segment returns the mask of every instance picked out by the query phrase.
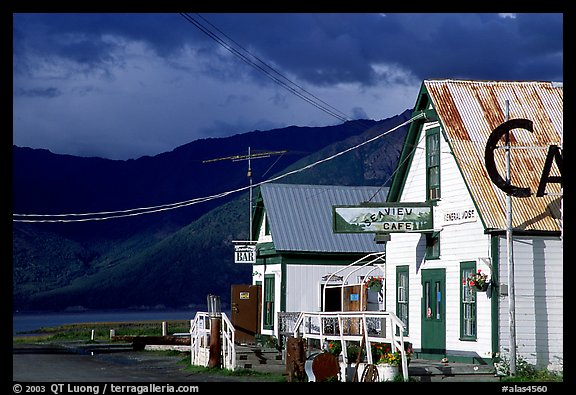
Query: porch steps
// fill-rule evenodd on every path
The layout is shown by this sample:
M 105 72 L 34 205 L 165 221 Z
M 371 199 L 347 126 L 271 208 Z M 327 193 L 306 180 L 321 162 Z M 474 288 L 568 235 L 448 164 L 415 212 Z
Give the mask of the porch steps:
M 282 356 L 282 352 L 272 347 L 264 347 L 252 345 L 236 345 L 236 357 L 237 369 L 250 369 L 258 372 L 267 373 L 284 374 L 286 371 L 285 361 Z

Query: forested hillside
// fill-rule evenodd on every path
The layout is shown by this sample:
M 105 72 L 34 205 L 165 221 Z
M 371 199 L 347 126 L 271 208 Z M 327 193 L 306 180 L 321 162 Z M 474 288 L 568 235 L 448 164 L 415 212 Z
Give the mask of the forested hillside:
M 244 191 L 191 206 L 134 218 L 123 218 L 93 223 L 13 223 L 13 307 L 20 310 L 59 310 L 69 308 L 154 308 L 204 305 L 208 293 L 220 294 L 225 305 L 229 300 L 230 284 L 250 283 L 252 267 L 233 263 L 233 240 L 248 239 L 248 193 Z M 95 210 L 106 208 L 123 209 L 194 198 L 246 186 L 246 162 L 219 161 L 207 165 L 201 160 L 237 153 L 250 145 L 274 149 L 292 149 L 284 156 L 252 161 L 255 183 L 326 158 L 373 137 L 407 120 L 411 112 L 407 112 L 383 121 L 359 121 L 346 127 L 307 128 L 299 134 L 293 129 L 249 133 L 235 136 L 225 143 L 217 139 L 192 143 L 165 154 L 131 161 L 110 161 L 97 158 L 80 158 L 52 154 L 47 151 L 15 147 L 14 212 L 40 212 L 43 208 L 50 213 Z M 284 183 L 387 186 L 395 168 L 407 129 L 403 127 L 384 137 L 353 151 L 278 181 Z M 291 141 L 290 136 L 302 141 Z

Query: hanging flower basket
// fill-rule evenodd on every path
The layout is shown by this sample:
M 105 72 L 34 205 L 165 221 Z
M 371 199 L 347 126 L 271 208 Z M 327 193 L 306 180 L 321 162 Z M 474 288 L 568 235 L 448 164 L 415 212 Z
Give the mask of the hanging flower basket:
M 371 276 L 364 282 L 364 286 L 370 291 L 379 292 L 382 290 L 383 284 L 383 277 L 378 276 L 378 277 Z
M 477 272 L 470 275 L 464 280 L 466 285 L 473 289 L 477 291 L 484 292 L 487 290 L 489 284 L 488 275 L 483 273 L 479 268 Z
M 369 291 L 378 293 L 379 292 L 381 291 L 383 287 L 382 287 L 381 283 L 380 285 L 375 285 L 369 288 Z

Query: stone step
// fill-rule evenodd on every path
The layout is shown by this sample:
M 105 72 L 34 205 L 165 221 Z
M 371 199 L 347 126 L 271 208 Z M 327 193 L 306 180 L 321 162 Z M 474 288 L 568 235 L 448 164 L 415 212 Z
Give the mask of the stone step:
M 255 365 L 284 365 L 285 363 L 286 362 L 282 359 L 266 359 L 260 358 L 256 356 L 250 356 L 244 357 L 240 356 L 242 357 L 237 357 L 237 361 L 243 363 L 249 363 Z
M 236 368 L 241 369 L 252 370 L 261 373 L 271 373 L 283 375 L 286 371 L 285 365 L 274 365 L 266 364 L 254 365 L 250 363 L 238 363 Z
M 285 373 L 285 362 L 280 351 L 274 348 L 267 348 L 261 347 L 240 345 L 242 346 L 236 346 L 236 352 L 237 368 L 244 369 L 253 369 L 260 372 L 279 373 Z
M 488 365 L 451 362 L 444 363 L 439 361 L 423 360 L 417 359 L 411 361 L 408 369 L 410 377 L 416 381 L 429 382 L 451 382 L 462 381 L 469 382 L 492 381 L 500 381 L 496 375 L 494 366 Z
M 474 374 L 461 374 L 450 376 L 442 375 L 420 376 L 414 376 L 410 375 L 411 379 L 421 382 L 499 382 L 500 378 L 494 375 Z

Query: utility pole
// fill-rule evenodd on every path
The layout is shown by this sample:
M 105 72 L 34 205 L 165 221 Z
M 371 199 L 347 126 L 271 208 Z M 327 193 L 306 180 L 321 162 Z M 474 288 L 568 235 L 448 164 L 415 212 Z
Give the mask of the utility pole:
M 249 145 L 248 150 L 248 167 L 247 176 L 249 179 L 249 239 L 250 243 L 252 241 L 253 225 L 252 211 L 253 207 L 253 198 L 252 185 L 253 185 L 251 165 L 251 148 Z
M 516 336 L 515 313 L 515 296 L 514 273 L 513 246 L 513 230 L 511 193 L 506 193 L 506 213 L 507 225 L 506 229 L 507 245 L 508 282 L 509 312 L 510 349 L 510 376 L 516 376 Z M 506 167 L 506 181 L 509 186 L 511 182 L 511 152 L 509 131 L 506 134 L 506 155 L 505 159 Z M 505 101 L 506 106 L 505 121 L 509 121 L 509 100 Z
M 252 176 L 251 161 L 252 159 L 256 159 L 267 158 L 273 155 L 282 155 L 287 152 L 287 150 L 271 151 L 256 153 L 251 153 L 251 147 L 248 147 L 248 155 L 237 155 L 225 157 L 216 158 L 202 161 L 202 163 L 208 163 L 225 160 L 237 161 L 248 160 L 248 168 L 247 175 L 249 179 L 249 241 L 252 242 L 252 228 L 253 224 L 252 213 L 253 206 L 252 202 L 253 198 L 252 188 L 253 182 Z

